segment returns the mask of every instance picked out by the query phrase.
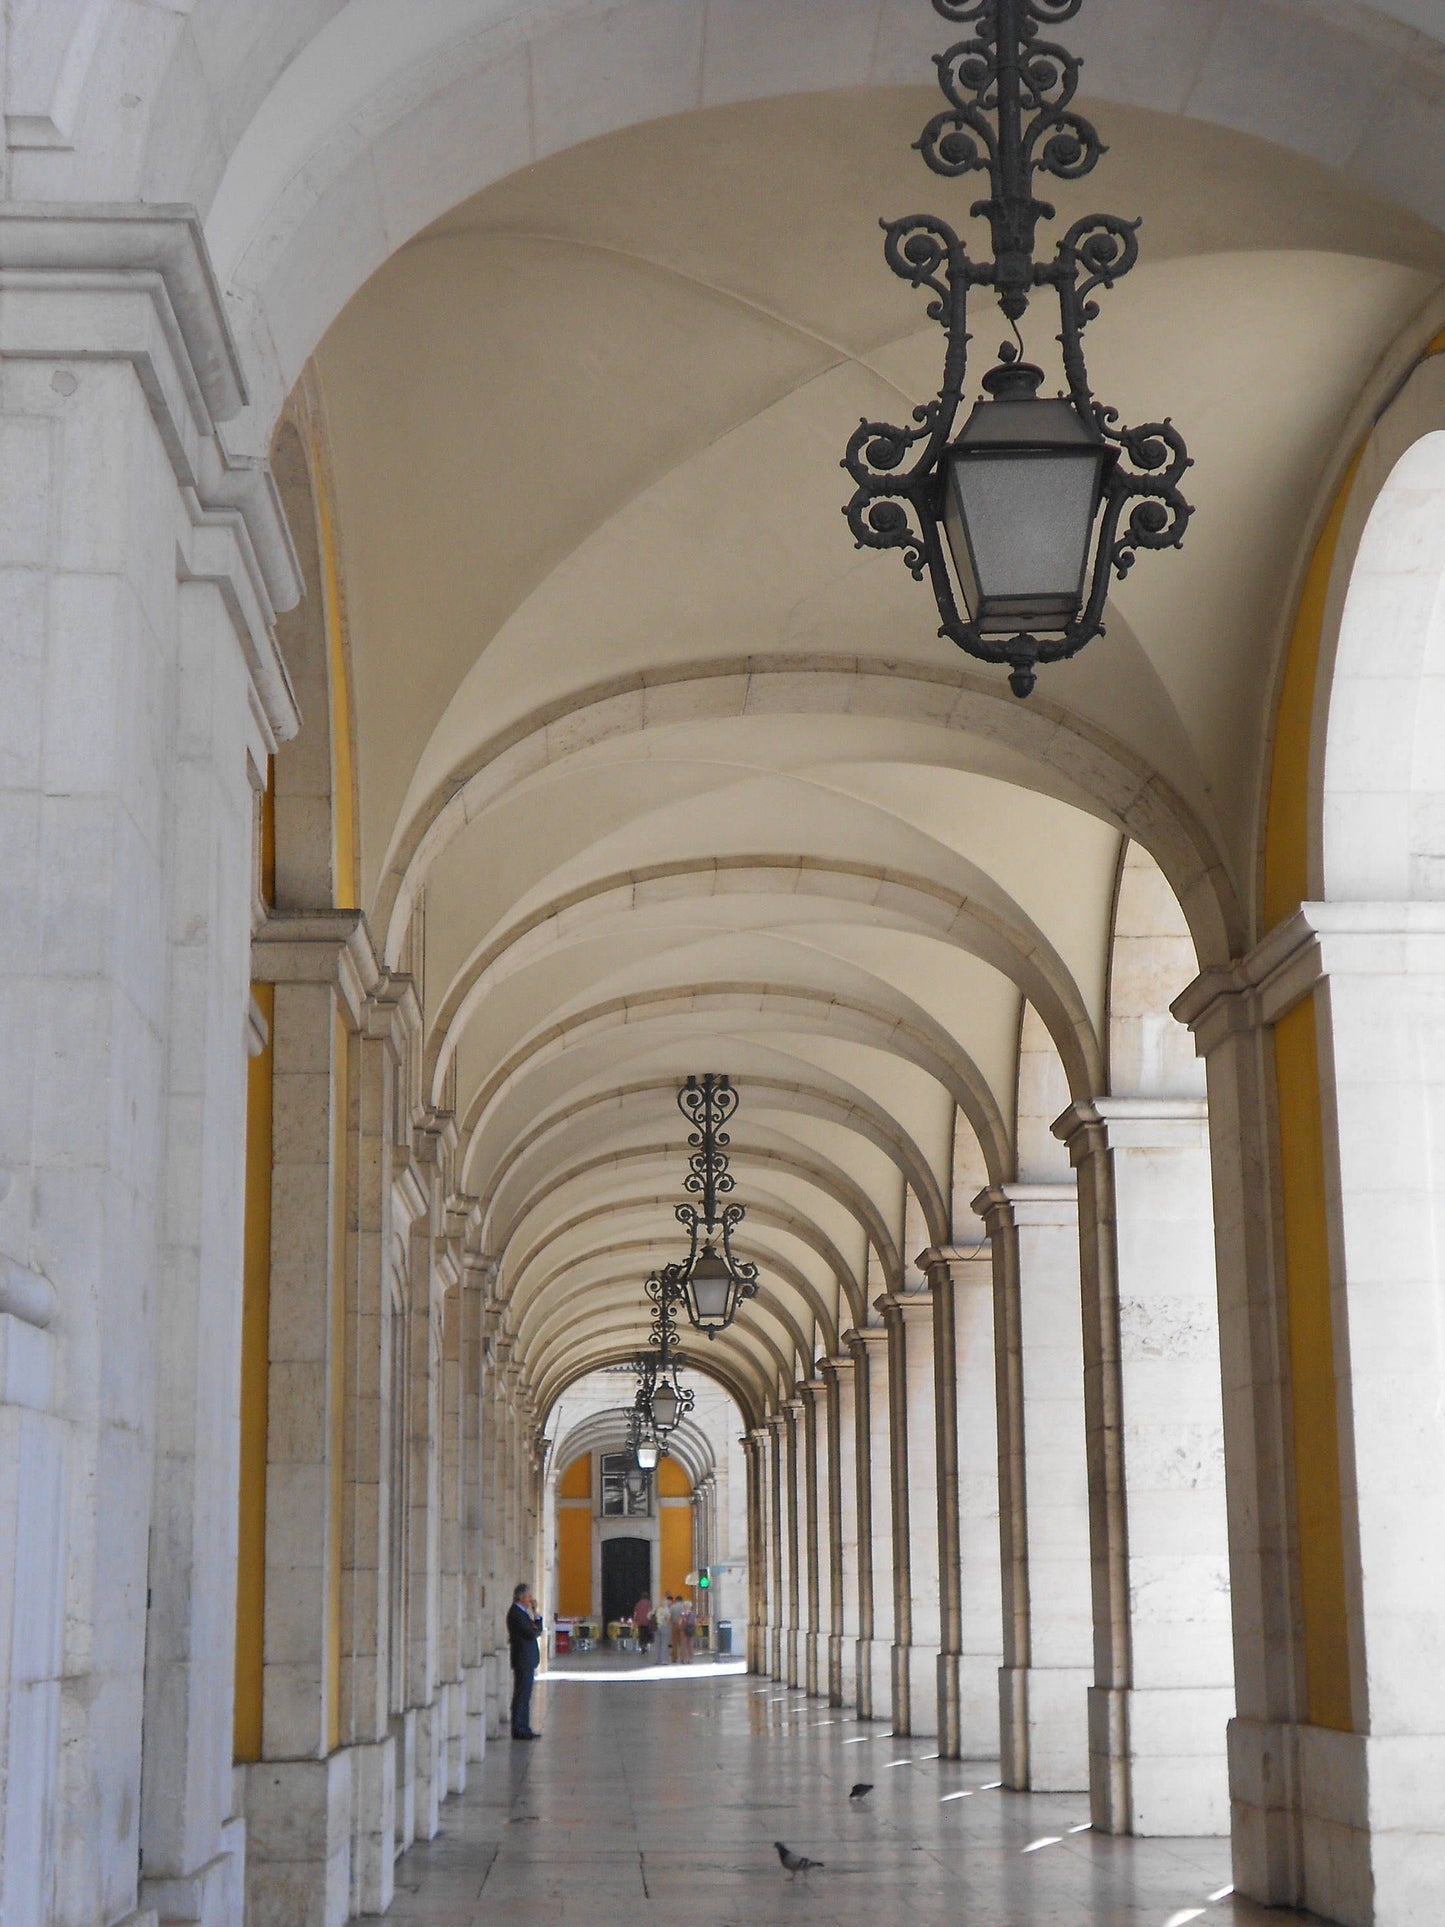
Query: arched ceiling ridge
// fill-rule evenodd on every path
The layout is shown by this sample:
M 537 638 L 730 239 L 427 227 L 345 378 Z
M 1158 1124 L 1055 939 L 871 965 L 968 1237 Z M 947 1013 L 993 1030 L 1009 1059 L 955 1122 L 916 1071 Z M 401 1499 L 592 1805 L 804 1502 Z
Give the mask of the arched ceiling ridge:
M 577 1333 L 586 1306 L 586 1332 L 588 1340 L 625 1330 L 636 1335 L 635 1351 L 648 1350 L 650 1324 L 641 1321 L 643 1311 L 615 1300 L 597 1306 L 596 1301 L 615 1289 L 618 1280 L 602 1280 L 554 1305 L 530 1332 L 524 1349 L 532 1361 L 548 1357 L 558 1344 L 569 1342 Z M 771 1363 L 771 1368 L 785 1374 L 792 1372 L 794 1361 L 812 1357 L 809 1336 L 785 1308 L 773 1303 L 764 1312 L 780 1327 L 785 1343 L 781 1343 L 759 1316 L 733 1322 L 724 1339 L 700 1340 L 710 1355 L 723 1343 L 723 1357 L 735 1354 L 745 1359 L 760 1351 Z M 690 1369 L 698 1353 L 698 1345 L 683 1339 L 684 1369 Z
M 586 1452 L 619 1450 L 628 1440 L 629 1408 L 617 1407 L 589 1414 L 576 1422 L 565 1435 L 553 1442 L 550 1463 L 558 1474 Z M 682 1463 L 694 1487 L 716 1469 L 716 1458 L 706 1434 L 691 1418 L 683 1417 L 668 1438 L 669 1454 Z
M 590 1249 L 584 1261 L 566 1260 L 554 1266 L 524 1291 L 513 1293 L 517 1329 L 524 1328 L 535 1304 L 546 1294 L 563 1285 L 568 1277 L 594 1265 L 621 1264 L 621 1270 L 613 1274 L 635 1284 L 657 1266 L 662 1255 L 657 1238 L 618 1239 Z M 742 1259 L 758 1262 L 765 1291 L 770 1279 L 781 1278 L 804 1302 L 831 1350 L 837 1347 L 838 1327 L 835 1315 L 806 1275 L 775 1249 L 740 1236 L 733 1246 Z
M 725 878 L 733 895 L 740 880 L 755 876 L 769 895 L 837 895 L 845 903 L 861 903 L 877 914 L 965 949 L 1008 974 L 1049 1025 L 1078 1096 L 1102 1089 L 1102 1052 L 1081 991 L 1048 938 L 1017 905 L 1011 922 L 991 906 L 927 878 L 873 864 L 802 855 L 686 859 L 656 864 L 571 891 L 481 944 L 447 989 L 427 1038 L 427 1073 L 436 1102 L 466 1021 L 501 975 L 525 967 L 528 953 L 578 940 L 592 918 L 637 911 L 652 900 L 669 905 L 717 895 Z M 696 888 L 680 894 L 677 883 L 689 882 Z M 776 887 L 790 877 L 792 890 Z
M 577 1340 L 549 1357 L 535 1376 L 534 1396 L 539 1412 L 549 1412 L 568 1385 L 590 1372 L 629 1362 L 638 1345 L 632 1339 L 599 1332 Z M 718 1341 L 692 1369 L 724 1386 L 746 1413 L 759 1413 L 775 1394 L 778 1381 L 758 1374 L 755 1366 L 733 1355 Z
M 1175 788 L 1126 745 L 1038 692 L 1025 704 L 979 675 L 941 663 L 937 666 L 801 653 L 785 656 L 748 656 L 665 666 L 600 682 L 544 705 L 484 744 L 440 782 L 398 830 L 379 882 L 374 913 L 391 964 L 400 953 L 413 902 L 434 859 L 460 829 L 536 772 L 596 744 L 681 722 L 762 714 L 870 716 L 918 723 L 998 742 L 1060 776 L 1092 800 L 1097 812 L 1151 851 L 1184 906 L 1202 961 L 1224 960 L 1243 931 L 1237 896 L 1218 841 Z
M 851 1085 L 846 1099 L 824 1089 L 819 1082 L 748 1075 L 735 1083 L 748 1093 L 786 1100 L 778 1108 L 824 1119 L 858 1134 L 889 1158 L 921 1203 L 932 1242 L 945 1245 L 951 1239 L 951 1221 L 947 1200 L 930 1163 L 901 1123 Z M 531 1129 L 513 1142 L 489 1176 L 478 1175 L 478 1217 L 482 1246 L 492 1248 L 493 1211 L 512 1177 L 530 1156 L 543 1154 L 549 1140 L 593 1112 L 611 1108 L 624 1129 L 634 1109 L 674 1117 L 677 1082 L 649 1079 L 586 1096 L 545 1114 Z M 679 1138 L 679 1155 L 683 1149 L 684 1132 Z
M 824 994 L 794 985 L 783 989 L 771 984 L 717 983 L 693 988 L 670 988 L 606 1000 L 574 1010 L 566 1019 L 538 1029 L 492 1072 L 467 1104 L 460 1122 L 462 1189 L 470 1187 L 469 1146 L 484 1127 L 488 1112 L 530 1069 L 568 1049 L 586 1034 L 670 1014 L 732 1009 L 787 1011 L 821 1035 L 845 1034 L 888 1051 L 928 1072 L 948 1091 L 976 1133 L 993 1183 L 1009 1181 L 1010 1135 L 996 1097 L 970 1057 L 943 1027 L 913 1006 L 907 1014 L 883 1011 L 837 993 Z
M 677 1194 L 650 1193 L 615 1197 L 593 1206 L 550 1228 L 517 1259 L 509 1253 L 493 1254 L 498 1260 L 497 1293 L 504 1305 L 549 1247 L 573 1231 L 600 1223 L 608 1217 L 654 1210 L 671 1216 Z M 859 1279 L 835 1244 L 820 1227 L 785 1206 L 754 1197 L 749 1203 L 749 1223 L 791 1235 L 819 1258 L 845 1298 L 854 1324 L 867 1323 L 866 1280 Z
M 632 1348 L 613 1345 L 601 1347 L 596 1358 L 558 1367 L 554 1365 L 534 1389 L 534 1399 L 544 1427 L 559 1400 L 572 1385 L 590 1373 L 628 1362 Z M 735 1400 L 749 1428 L 757 1424 L 763 1407 L 763 1401 L 746 1379 L 733 1369 L 729 1360 L 719 1356 L 715 1354 L 697 1367 L 701 1375 L 714 1381 Z
M 837 1165 L 818 1156 L 791 1155 L 733 1127 L 729 1152 L 734 1170 L 750 1162 L 761 1163 L 815 1186 L 856 1220 L 878 1256 L 891 1292 L 903 1289 L 903 1261 L 897 1242 L 872 1198 Z M 578 1158 L 556 1168 L 517 1208 L 510 1221 L 497 1228 L 503 1250 L 542 1203 L 565 1186 L 583 1178 L 645 1162 L 655 1163 L 662 1171 L 677 1164 L 678 1146 L 674 1140 L 614 1148 Z

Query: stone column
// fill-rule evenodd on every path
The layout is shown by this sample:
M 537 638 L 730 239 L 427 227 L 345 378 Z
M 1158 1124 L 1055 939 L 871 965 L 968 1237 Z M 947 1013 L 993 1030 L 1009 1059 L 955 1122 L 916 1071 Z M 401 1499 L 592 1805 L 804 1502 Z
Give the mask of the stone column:
M 785 1417 L 780 1411 L 768 1417 L 770 1494 L 769 1516 L 770 1534 L 769 1639 L 768 1669 L 772 1678 L 782 1681 L 786 1678 L 787 1569 L 785 1564 L 786 1538 L 784 1523 L 784 1498 L 786 1449 L 784 1443 Z
M 829 1655 L 830 1683 L 829 1696 L 835 1706 L 858 1706 L 858 1643 L 861 1625 L 861 1557 L 864 1539 L 858 1516 L 858 1367 L 851 1351 L 844 1351 L 829 1359 L 824 1373 L 833 1391 L 829 1418 L 836 1416 L 836 1445 L 832 1468 L 837 1489 L 837 1524 L 833 1552 L 834 1568 L 832 1641 L 837 1653 Z
M 999 1671 L 1002 1660 L 998 1435 L 994 1324 L 994 1270 L 991 1244 L 930 1249 L 917 1261 L 929 1279 L 935 1302 L 935 1408 L 937 1412 L 941 1626 L 940 1686 L 940 1752 L 946 1757 L 997 1759 L 999 1752 Z
M 5 754 L 0 806 L 7 904 L 0 944 L 0 1483 L 19 1482 L 0 1557 L 0 1913 L 65 1926 L 124 1917 L 137 1907 L 140 1866 L 233 1920 L 238 1914 L 239 1839 L 229 1766 L 236 1548 L 236 1433 L 252 788 L 298 719 L 269 623 L 298 593 L 294 560 L 266 469 L 233 462 L 217 429 L 244 405 L 238 359 L 194 217 L 172 209 L 41 210 L 9 203 L 0 212 L 0 626 Z M 164 1811 L 141 1783 L 141 1745 L 183 1776 L 183 1790 Z
M 273 1155 L 265 1547 L 265 1627 L 261 1761 L 247 1768 L 246 1918 L 263 1923 L 291 1918 L 299 1894 L 318 1921 L 342 1922 L 350 1910 L 353 1750 L 341 1744 L 342 1612 L 345 1567 L 346 1245 L 352 1033 L 361 1022 L 364 995 L 376 984 L 376 961 L 357 912 L 282 912 L 267 920 L 253 943 L 253 975 L 275 986 L 273 1049 Z
M 747 1494 L 749 1589 L 749 1614 L 747 1644 L 747 1658 L 750 1671 L 763 1675 L 769 1671 L 768 1641 L 769 1611 L 768 1599 L 769 1511 L 769 1440 L 765 1428 L 753 1428 L 744 1439 Z
M 406 1545 L 409 1602 L 405 1675 L 407 1708 L 414 1714 L 414 1838 L 432 1839 L 439 1829 L 439 1803 L 443 1796 L 444 1746 L 437 1706 L 441 1615 L 440 1582 L 441 1512 L 440 1452 L 441 1426 L 442 1281 L 435 1262 L 440 1213 L 441 1145 L 437 1129 L 424 1127 L 414 1134 L 413 1163 L 425 1202 L 425 1212 L 411 1227 L 407 1243 L 411 1386 L 409 1405 L 410 1431 L 406 1455 Z
M 347 1084 L 344 1453 L 341 1591 L 340 1733 L 352 1753 L 351 1911 L 380 1912 L 390 1905 L 394 1887 L 396 1752 L 390 1733 L 392 1426 L 390 1265 L 392 1166 L 396 1069 L 408 1036 L 419 1032 L 420 1014 L 409 980 L 383 978 L 364 1002 L 361 1032 L 350 1040 Z
M 482 1464 L 483 1560 L 482 1634 L 486 1691 L 486 1737 L 495 1740 L 501 1733 L 504 1656 L 501 1647 L 501 1625 L 499 1607 L 504 1585 L 501 1539 L 501 1413 L 497 1327 L 498 1314 L 491 1300 L 489 1296 L 483 1312 Z
M 804 1430 L 803 1472 L 805 1484 L 805 1508 L 807 1593 L 804 1682 L 810 1695 L 828 1691 L 827 1635 L 831 1623 L 829 1513 L 830 1462 L 825 1381 L 820 1377 L 805 1382 L 801 1388 Z
M 930 1293 L 885 1296 L 878 1301 L 889 1336 L 890 1443 L 893 1532 L 895 1634 L 892 1677 L 892 1722 L 897 1733 L 930 1737 L 938 1732 L 938 1675 L 941 1646 L 938 1463 L 934 1402 L 934 1304 Z
M 487 1732 L 487 1565 L 485 1487 L 486 1426 L 485 1302 L 494 1271 L 484 1259 L 469 1253 L 463 1268 L 462 1301 L 463 1444 L 465 1465 L 463 1505 L 463 1642 L 462 1661 L 465 1701 L 465 1757 L 474 1764 L 485 1759 Z
M 998 1383 L 1004 1615 L 1004 1664 L 1000 1672 L 1000 1740 L 1005 1784 L 1040 1791 L 1084 1791 L 1088 1785 L 1087 1695 L 1092 1679 L 1091 1575 L 1084 1415 L 1077 1192 L 1073 1183 L 1013 1185 L 979 1194 L 972 1207 L 984 1217 L 994 1242 L 996 1365 Z
M 1095 1615 L 1095 1684 L 1089 1701 L 1093 1824 L 1101 1830 L 1164 1835 L 1220 1833 L 1229 1823 L 1225 1742 L 1233 1695 L 1213 1231 L 1206 1106 L 1202 1098 L 1115 1097 L 1074 1106 L 1055 1124 L 1080 1178 Z
M 823 1373 L 829 1394 L 830 1465 L 831 1619 L 829 1646 L 829 1699 L 835 1706 L 856 1705 L 857 1685 L 856 1648 L 859 1635 L 859 1555 L 856 1369 L 852 1353 L 844 1353 L 825 1360 Z
M 890 1427 L 890 1367 L 888 1333 L 881 1324 L 846 1334 L 856 1359 L 860 1599 L 858 1708 L 860 1718 L 891 1717 L 893 1706 L 895 1603 L 893 1504 L 893 1462 Z
M 787 1607 L 784 1676 L 789 1687 L 803 1686 L 805 1678 L 804 1562 L 806 1553 L 803 1513 L 805 1499 L 803 1457 L 803 1400 L 795 1394 L 784 1403 L 784 1460 L 785 1558 L 787 1577 Z
M 1437 901 L 1305 904 L 1237 964 L 1205 973 L 1173 1006 L 1206 1056 L 1213 1156 L 1238 1715 L 1229 1729 L 1235 1885 L 1273 1904 L 1298 1904 L 1354 1927 L 1425 1923 L 1438 1911 L 1443 1841 L 1431 1794 L 1445 1747 L 1445 1703 L 1439 1665 L 1439 1609 L 1445 1553 L 1436 1500 L 1445 1472 L 1445 1358 L 1438 1317 L 1445 1206 L 1439 1127 L 1445 1083 L 1445 914 Z
M 463 1315 L 459 1270 L 451 1250 L 447 1250 L 447 1276 L 441 1310 L 442 1321 L 439 1474 L 440 1487 L 438 1693 L 443 1760 L 442 1795 L 461 1790 L 465 1784 L 465 1736 L 462 1661 L 463 1615 L 462 1548 L 465 1466 L 464 1440 Z

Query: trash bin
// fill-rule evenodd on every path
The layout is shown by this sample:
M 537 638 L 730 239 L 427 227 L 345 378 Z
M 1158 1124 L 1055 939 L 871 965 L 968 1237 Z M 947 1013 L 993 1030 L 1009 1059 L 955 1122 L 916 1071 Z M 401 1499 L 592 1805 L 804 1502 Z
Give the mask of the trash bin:
M 730 1656 L 732 1652 L 732 1623 L 728 1621 L 719 1621 L 716 1626 L 715 1650 L 717 1654 Z

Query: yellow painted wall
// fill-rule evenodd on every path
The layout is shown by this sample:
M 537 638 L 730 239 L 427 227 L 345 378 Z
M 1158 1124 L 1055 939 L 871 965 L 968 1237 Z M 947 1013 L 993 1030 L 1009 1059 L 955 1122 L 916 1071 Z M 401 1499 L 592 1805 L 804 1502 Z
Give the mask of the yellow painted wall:
M 556 1490 L 558 1498 L 581 1499 L 591 1497 L 591 1453 L 584 1453 L 563 1471 L 558 1481 Z
M 274 986 L 258 983 L 252 990 L 267 1026 L 267 1047 L 248 1063 L 241 1359 L 237 1604 L 233 1751 L 236 1761 L 255 1761 L 261 1758 L 263 1687 L 267 1424 L 269 1377 L 269 1315 L 273 1118 L 273 1054 L 269 1036 L 274 1017 Z
M 565 1617 L 587 1617 L 592 1611 L 591 1587 L 593 1518 L 590 1504 L 570 1504 L 557 1507 L 556 1534 L 558 1577 L 558 1613 Z
M 343 1565 L 345 1351 L 346 1163 L 349 1107 L 348 1034 L 339 1013 L 334 1018 L 332 1101 L 332 1259 L 330 1285 L 331 1338 L 329 1364 L 329 1480 L 330 1484 L 329 1577 L 326 1637 L 327 1730 L 330 1749 L 340 1743 L 341 1600 Z
M 672 1457 L 660 1459 L 656 1476 L 656 1489 L 660 1497 L 690 1497 L 692 1492 L 691 1482 L 684 1467 Z
M 323 464 L 314 445 L 310 464 L 315 496 L 329 663 L 331 714 L 333 859 L 335 908 L 356 908 L 359 900 L 351 700 L 336 539 Z
M 664 1595 L 670 1592 L 675 1596 L 690 1593 L 686 1578 L 693 1565 L 693 1511 L 690 1505 L 675 1504 L 659 1506 L 659 1594 Z

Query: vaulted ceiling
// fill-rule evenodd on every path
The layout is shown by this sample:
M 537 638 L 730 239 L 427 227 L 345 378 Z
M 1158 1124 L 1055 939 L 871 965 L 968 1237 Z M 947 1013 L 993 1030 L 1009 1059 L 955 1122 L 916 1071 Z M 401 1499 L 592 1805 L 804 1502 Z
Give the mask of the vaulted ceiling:
M 364 905 L 394 958 L 423 906 L 430 1098 L 456 1107 L 465 1191 L 532 1382 L 549 1398 L 579 1372 L 634 1350 L 645 1329 L 643 1276 L 678 1251 L 686 1133 L 673 1094 L 689 1071 L 728 1071 L 741 1092 L 732 1159 L 765 1289 L 729 1335 L 693 1351 L 754 1411 L 907 1277 L 922 1246 L 971 1236 L 970 1197 L 1017 1172 L 1022 1013 L 1041 1021 L 1066 1100 L 1105 1089 L 1110 935 L 1121 849 L 1130 839 L 1158 861 L 1206 961 L 1247 936 L 1272 691 L 1299 558 L 1360 398 L 1409 344 L 1445 280 L 1445 236 L 1419 215 L 1300 153 L 1193 119 L 1114 104 L 1097 110 L 1110 153 L 1092 180 L 1057 195 L 1065 216 L 1098 207 L 1144 217 L 1142 266 L 1108 298 L 1088 344 L 1096 390 L 1132 421 L 1170 413 L 1190 442 L 1195 518 L 1182 553 L 1143 559 L 1112 601 L 1107 637 L 1042 679 L 1027 704 L 936 637 L 933 604 L 894 557 L 854 551 L 842 517 L 841 447 L 861 414 L 900 417 L 937 387 L 941 337 L 881 259 L 878 217 L 927 206 L 961 221 L 971 192 L 928 177 L 910 146 L 937 99 L 928 88 L 877 86 L 739 103 L 652 121 L 552 154 L 467 200 L 387 260 L 331 327 L 316 356 L 338 514 L 356 705 Z M 1040 310 L 1024 324 L 1029 351 L 1048 361 L 1057 322 Z M 978 353 L 992 348 L 1000 322 L 979 312 Z

